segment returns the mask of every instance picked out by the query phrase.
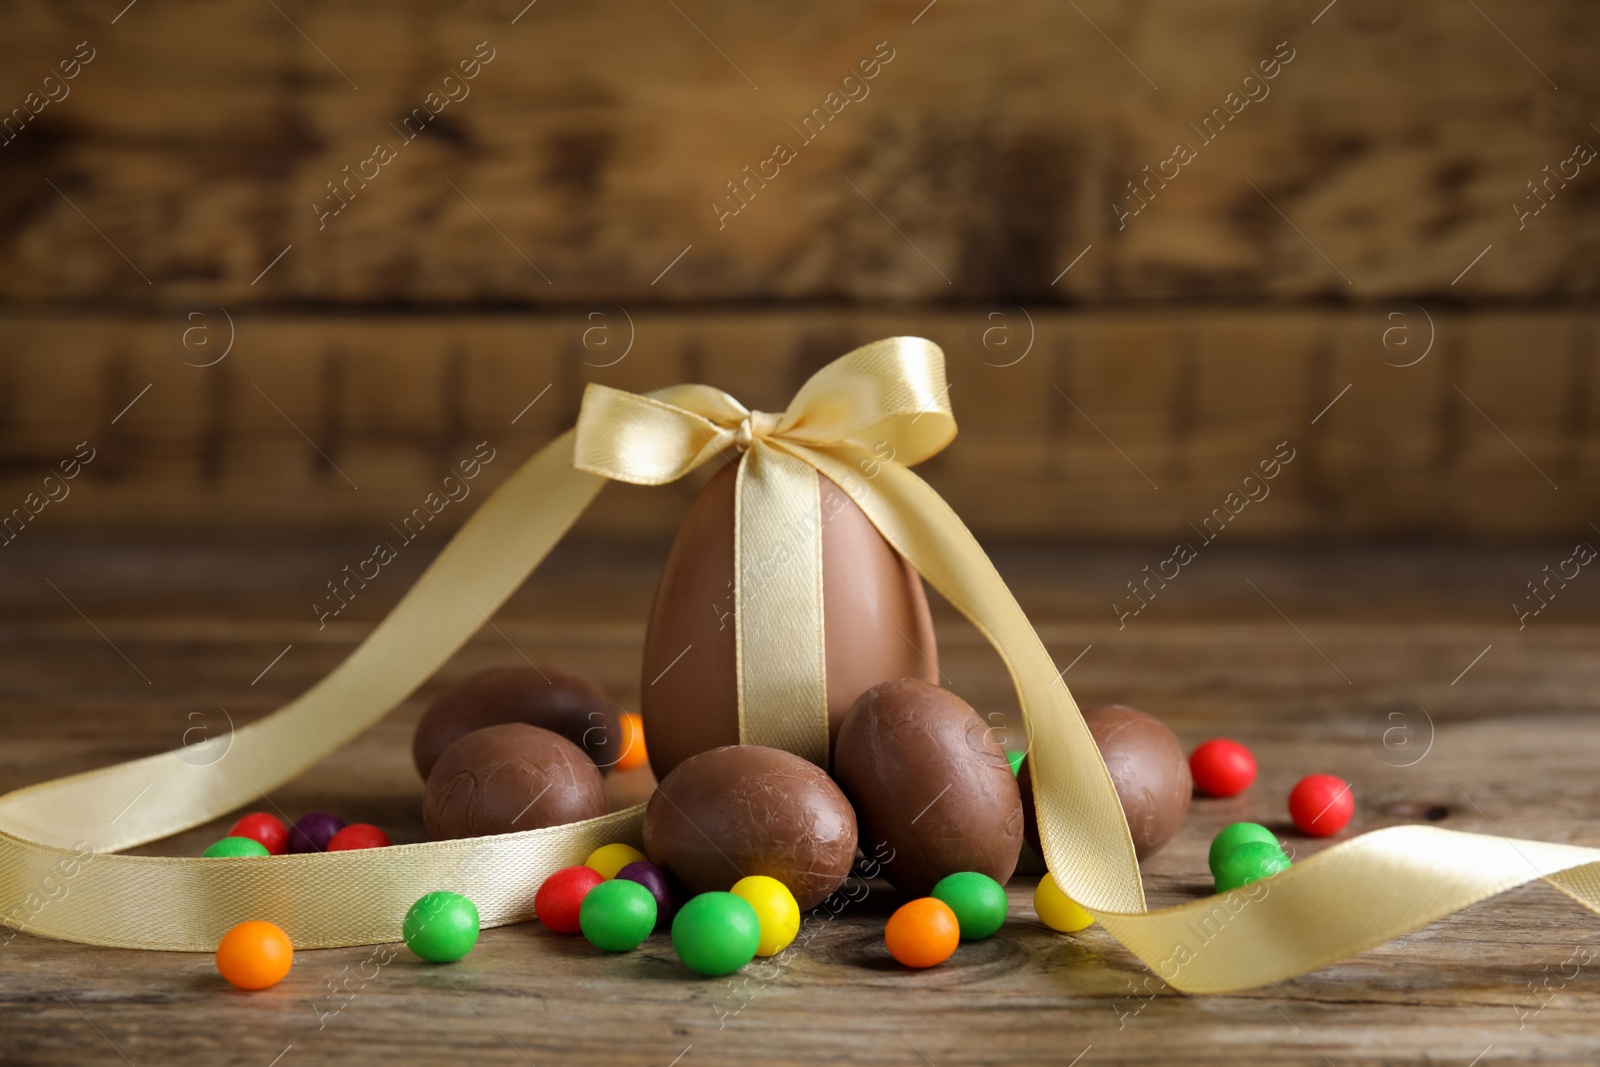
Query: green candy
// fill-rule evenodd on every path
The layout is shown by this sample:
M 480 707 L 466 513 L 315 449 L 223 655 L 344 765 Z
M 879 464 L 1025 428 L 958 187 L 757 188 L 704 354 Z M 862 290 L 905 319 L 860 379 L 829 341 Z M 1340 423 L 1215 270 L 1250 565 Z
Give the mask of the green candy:
M 1214 839 L 1209 850 L 1209 866 L 1211 871 L 1215 875 L 1224 856 L 1242 844 L 1249 842 L 1261 842 L 1271 844 L 1276 848 L 1280 847 L 1276 836 L 1265 827 L 1255 823 L 1237 822 L 1225 827 Z
M 265 846 L 251 838 L 231 836 L 219 840 L 206 848 L 202 854 L 205 858 L 228 857 L 262 857 L 269 856 L 270 852 Z
M 1010 751 L 1006 753 L 1013 775 L 1017 775 L 1027 753 Z
M 579 917 L 581 931 L 591 944 L 608 952 L 626 952 L 638 947 L 651 933 L 656 923 L 658 906 L 653 894 L 641 883 L 623 879 L 611 879 L 595 885 L 582 899 Z
M 1005 891 L 997 881 L 981 873 L 968 871 L 949 875 L 942 879 L 934 886 L 930 895 L 948 905 L 957 917 L 962 940 L 972 940 L 987 938 L 999 930 L 1007 917 L 1008 903 Z
M 478 939 L 480 924 L 479 913 L 472 901 L 459 893 L 437 890 L 418 899 L 407 912 L 403 924 L 402 932 L 405 943 L 418 957 L 431 962 L 453 962 L 468 954 Z
M 707 892 L 694 897 L 681 908 L 674 919 L 671 931 L 673 947 L 682 961 L 692 970 L 702 975 L 717 976 L 733 973 L 753 959 L 760 942 L 760 924 L 755 908 L 742 898 L 727 892 Z
M 1223 857 L 1215 873 L 1215 889 L 1217 893 L 1225 893 L 1271 877 L 1290 868 L 1291 862 L 1276 843 L 1269 844 L 1261 841 L 1248 841 L 1234 848 Z

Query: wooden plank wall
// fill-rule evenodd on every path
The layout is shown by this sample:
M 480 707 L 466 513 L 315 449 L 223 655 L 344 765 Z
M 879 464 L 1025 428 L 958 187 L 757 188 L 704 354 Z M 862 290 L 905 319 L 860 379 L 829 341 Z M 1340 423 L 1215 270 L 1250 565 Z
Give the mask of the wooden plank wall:
M 194 367 L 174 358 L 166 323 L 142 319 L 36 320 L 12 323 L 21 352 L 4 359 L 5 504 L 15 503 L 82 440 L 98 451 L 69 497 L 40 516 L 50 526 L 119 522 L 309 526 L 397 522 L 483 441 L 496 453 L 473 487 L 486 489 L 572 421 L 588 380 L 640 391 L 685 380 L 714 382 L 758 409 L 778 410 L 806 375 L 855 344 L 916 329 L 945 346 L 960 436 L 921 470 L 983 534 L 1169 537 L 1202 520 L 1285 440 L 1295 456 L 1270 486 L 1271 496 L 1241 513 L 1230 538 L 1344 538 L 1375 534 L 1452 539 L 1574 533 L 1600 517 L 1600 380 L 1591 363 L 1598 316 L 1548 312 L 1435 314 L 1432 352 L 1410 367 L 1374 343 L 1372 315 L 1341 312 L 1015 313 L 1003 328 L 983 313 L 790 311 L 740 314 L 640 313 L 612 324 L 614 354 L 581 342 L 595 321 L 578 316 L 242 317 L 234 320 L 233 352 L 211 367 Z M 672 489 L 611 489 L 582 528 L 613 535 L 670 534 L 699 478 Z M 1010 349 L 983 347 L 984 330 L 1013 330 Z
M 763 8 L 709 0 L 554 2 L 204 4 L 190 0 L 19 0 L 0 39 L 0 110 L 0 158 L 0 507 L 13 507 L 84 439 L 98 450 L 75 494 L 38 518 L 57 527 L 118 523 L 316 526 L 361 524 L 405 513 L 479 439 L 500 449 L 485 486 L 571 418 L 585 380 L 639 387 L 702 378 L 770 408 L 824 359 L 888 331 L 930 335 L 947 347 L 962 440 L 926 473 L 985 534 L 1165 537 L 1200 519 L 1280 439 L 1305 444 L 1274 499 L 1238 524 L 1239 537 L 1562 537 L 1596 518 L 1595 297 L 1600 288 L 1600 177 L 1581 146 L 1600 145 L 1600 68 L 1592 62 L 1600 9 L 1577 0 L 1533 6 L 1369 0 L 1120 4 L 898 0 Z M 670 530 L 692 488 L 610 494 L 585 529 L 652 536 Z

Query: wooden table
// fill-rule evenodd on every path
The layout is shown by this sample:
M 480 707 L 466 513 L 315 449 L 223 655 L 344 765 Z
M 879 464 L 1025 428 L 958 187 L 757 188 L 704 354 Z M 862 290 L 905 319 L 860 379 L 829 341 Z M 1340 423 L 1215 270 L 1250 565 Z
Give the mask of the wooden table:
M 1600 921 L 1546 886 L 1527 886 L 1316 974 L 1235 996 L 1187 997 L 1165 987 L 1098 928 L 1070 938 L 1045 931 L 1031 911 L 1032 876 L 1011 883 L 1012 922 L 931 972 L 908 973 L 887 960 L 880 930 L 899 897 L 884 884 L 829 923 L 769 981 L 694 978 L 658 934 L 632 955 L 609 956 L 531 924 L 487 931 L 470 957 L 450 967 L 421 965 L 402 950 L 365 983 L 352 976 L 373 948 L 304 952 L 278 988 L 249 995 L 224 986 L 207 956 L 98 949 L 21 936 L 0 952 L 0 1063 L 87 1064 L 394 1062 L 703 1064 L 798 1063 L 1196 1063 L 1594 1061 L 1600 974 L 1566 961 L 1600 955 Z M 1177 903 L 1208 891 L 1204 851 L 1214 831 L 1234 819 L 1257 819 L 1289 835 L 1281 799 L 1300 774 L 1325 770 L 1353 781 L 1359 803 L 1353 832 L 1405 821 L 1595 845 L 1600 741 L 1593 716 L 1600 685 L 1600 579 L 1582 574 L 1520 632 L 1508 603 L 1571 548 L 1261 550 L 1217 544 L 1120 631 L 1109 602 L 1143 566 L 1166 555 L 1159 547 L 996 549 L 996 559 L 1083 703 L 1126 701 L 1163 716 L 1189 745 L 1221 732 L 1249 742 L 1263 767 L 1259 783 L 1241 799 L 1197 801 L 1177 839 L 1146 865 L 1151 904 Z M 41 537 L 7 547 L 0 586 L 0 785 L 6 789 L 175 746 L 199 712 L 242 724 L 298 693 L 347 654 L 439 546 L 435 530 L 320 633 L 308 604 L 322 584 L 359 553 L 369 536 L 244 540 L 172 535 Z M 354 744 L 269 798 L 283 812 L 325 808 L 386 826 L 398 841 L 421 840 L 420 789 L 407 755 L 410 726 L 437 686 L 525 653 L 596 679 L 626 704 L 637 697 L 636 657 L 662 546 L 586 544 L 562 549 L 487 629 L 427 688 Z M 943 668 L 953 686 L 984 713 L 1014 708 L 997 658 L 948 610 L 938 611 Z M 1368 740 L 1369 718 L 1389 700 L 1411 701 L 1416 760 Z M 224 828 L 221 821 L 143 851 L 193 855 Z

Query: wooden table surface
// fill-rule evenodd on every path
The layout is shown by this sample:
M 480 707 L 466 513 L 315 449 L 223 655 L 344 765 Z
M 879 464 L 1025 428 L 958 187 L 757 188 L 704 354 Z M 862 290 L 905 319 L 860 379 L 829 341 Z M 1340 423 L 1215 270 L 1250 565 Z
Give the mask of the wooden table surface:
M 1394 1063 L 1594 1062 L 1600 1042 L 1600 964 L 1599 920 L 1547 886 L 1524 887 L 1320 972 L 1240 995 L 1191 997 L 1172 992 L 1098 928 L 1067 938 L 1046 931 L 1031 911 L 1032 875 L 1011 883 L 1012 922 L 931 972 L 908 973 L 887 960 L 880 932 L 899 895 L 880 883 L 761 979 L 696 979 L 657 934 L 634 954 L 613 957 L 530 924 L 487 931 L 470 957 L 449 967 L 422 965 L 402 949 L 363 983 L 371 948 L 303 952 L 279 987 L 250 995 L 225 986 L 207 956 L 89 948 L 21 935 L 0 951 L 0 1063 L 114 1064 L 484 1063 L 488 1064 L 1013 1063 Z M 1265 821 L 1305 854 L 1317 848 L 1288 828 L 1281 799 L 1299 775 L 1324 770 L 1351 780 L 1359 802 L 1351 832 L 1419 820 L 1469 830 L 1598 845 L 1600 734 L 1593 726 L 1600 671 L 1600 578 L 1581 574 L 1520 631 L 1510 603 L 1572 546 L 1469 549 L 1258 549 L 1217 544 L 1120 630 L 1109 603 L 1128 580 L 1167 553 L 1158 546 L 1087 548 L 1000 547 L 994 555 L 1082 703 L 1125 701 L 1164 717 L 1188 746 L 1219 733 L 1248 742 L 1263 772 L 1243 798 L 1197 801 L 1177 838 L 1145 867 L 1152 905 L 1184 902 L 1208 891 L 1205 850 L 1215 830 L 1238 818 Z M 345 656 L 439 546 L 435 530 L 320 633 L 309 602 L 371 537 L 348 537 L 225 539 L 196 535 L 58 536 L 10 546 L 0 564 L 0 787 L 7 789 L 175 746 L 195 721 L 246 722 L 298 693 Z M 421 840 L 420 789 L 408 758 L 410 725 L 438 686 L 519 653 L 595 678 L 625 704 L 635 701 L 642 624 L 665 547 L 593 544 L 566 547 L 429 686 L 366 735 L 269 799 L 285 813 L 324 808 L 387 827 L 397 841 Z M 942 665 L 952 687 L 985 713 L 1014 709 L 999 662 L 969 627 L 938 607 Z M 1370 741 L 1368 721 L 1391 701 L 1410 701 L 1411 755 Z M 141 851 L 193 855 L 224 828 L 222 821 Z

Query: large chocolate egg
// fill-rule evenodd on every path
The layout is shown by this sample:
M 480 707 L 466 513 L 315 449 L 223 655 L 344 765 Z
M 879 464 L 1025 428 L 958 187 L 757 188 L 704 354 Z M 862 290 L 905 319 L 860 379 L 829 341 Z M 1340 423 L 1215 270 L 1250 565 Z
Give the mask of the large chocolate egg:
M 475 731 L 455 741 L 440 756 L 429 775 L 424 798 L 424 819 L 429 835 L 436 840 L 491 835 L 559 825 L 604 815 L 608 809 L 603 778 L 592 760 L 573 743 L 550 731 L 520 723 L 505 723 Z
M 1137 857 L 1141 859 L 1153 854 L 1172 838 L 1187 813 L 1193 788 L 1189 765 L 1178 738 L 1163 722 L 1144 712 L 1121 704 L 1084 709 L 1082 715 L 1106 764 L 1129 826 Z M 1027 840 L 1037 850 L 1039 843 L 1029 759 L 1024 761 L 1018 777 L 1024 799 Z
M 660 779 L 691 755 L 740 742 L 735 668 L 734 523 L 736 468 L 730 466 L 714 476 L 694 502 L 669 553 L 653 605 L 643 648 L 641 708 L 650 763 Z M 856 696 L 877 682 L 904 677 L 937 680 L 937 650 L 921 576 L 881 536 L 857 505 L 831 481 L 821 476 L 821 544 L 828 709 L 831 741 Z
M 519 722 L 553 731 L 580 746 L 603 771 L 621 757 L 621 736 L 616 703 L 594 684 L 546 667 L 521 664 L 488 669 L 474 674 L 439 694 L 418 722 L 413 738 L 413 757 L 418 771 L 425 782 L 441 753 L 456 740 L 478 729 L 509 722 Z
M 955 872 L 978 871 L 1004 884 L 1015 870 L 1023 837 L 1022 798 L 1003 749 L 981 717 L 954 693 L 919 679 L 909 678 L 875 685 L 859 697 L 840 728 L 833 774 L 856 810 L 864 849 L 871 852 L 886 844 L 893 854 L 884 864 L 884 876 L 899 889 L 913 896 L 926 896 L 938 880 Z
M 857 821 L 842 791 L 821 769 L 794 754 L 761 746 L 722 746 L 686 759 L 664 778 L 647 805 L 642 834 L 649 859 L 666 868 L 693 892 L 726 891 L 743 876 L 766 875 L 788 887 L 803 912 L 820 904 L 849 876 L 857 844 Z

